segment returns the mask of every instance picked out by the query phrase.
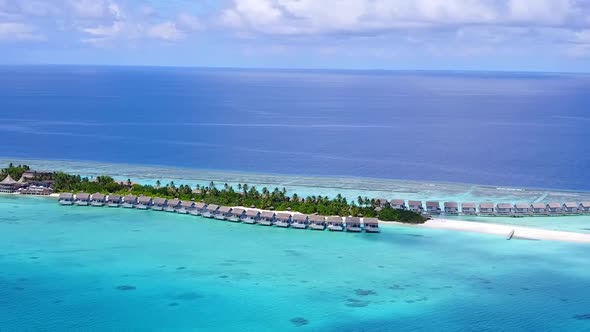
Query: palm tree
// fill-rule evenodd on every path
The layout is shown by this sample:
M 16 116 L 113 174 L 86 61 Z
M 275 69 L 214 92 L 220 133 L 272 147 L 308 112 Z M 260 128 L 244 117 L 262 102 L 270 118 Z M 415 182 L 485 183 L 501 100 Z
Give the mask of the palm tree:
M 156 183 L 156 189 L 159 189 L 161 185 L 161 184 L 160 180 L 157 180 Z

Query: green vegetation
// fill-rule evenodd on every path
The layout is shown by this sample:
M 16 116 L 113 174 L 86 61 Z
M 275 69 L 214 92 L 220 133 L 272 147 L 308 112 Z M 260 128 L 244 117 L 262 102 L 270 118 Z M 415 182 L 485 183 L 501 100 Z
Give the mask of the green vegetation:
M 31 169 L 30 168 L 30 167 L 26 165 L 18 165 L 16 166 L 11 163 L 10 163 L 7 168 L 0 170 L 0 180 L 2 180 L 8 175 L 10 175 L 14 180 L 18 181 L 21 177 L 24 172 Z
M 221 188 L 212 182 L 207 186 L 201 186 L 197 185 L 194 189 L 187 185 L 177 185 L 172 182 L 162 186 L 160 181 L 155 182 L 157 186 L 132 184 L 130 180 L 123 182 L 117 182 L 109 176 L 99 176 L 94 179 L 68 174 L 58 171 L 54 176 L 54 192 L 82 192 L 93 193 L 98 192 L 106 194 L 113 193 L 124 195 L 130 194 L 169 198 L 178 198 L 182 200 L 191 200 L 230 206 L 241 206 L 275 210 L 287 210 L 307 214 L 350 216 L 376 217 L 384 221 L 396 221 L 412 223 L 422 223 L 426 220 L 422 215 L 409 211 L 392 209 L 388 204 L 384 208 L 379 207 L 379 202 L 366 198 L 359 197 L 355 202 L 350 202 L 339 194 L 334 198 L 318 196 L 299 197 L 296 193 L 289 197 L 285 188 L 275 188 L 271 190 L 265 187 L 260 189 L 246 184 L 239 184 L 236 189 L 226 183 Z

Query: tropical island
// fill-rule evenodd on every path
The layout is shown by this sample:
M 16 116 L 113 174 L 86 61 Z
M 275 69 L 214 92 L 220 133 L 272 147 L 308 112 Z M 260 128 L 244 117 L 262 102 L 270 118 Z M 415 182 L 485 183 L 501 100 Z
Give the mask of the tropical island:
M 271 190 L 267 187 L 259 188 L 246 184 L 238 184 L 236 189 L 226 183 L 220 186 L 212 182 L 205 186 L 198 185 L 194 187 L 182 184 L 178 185 L 173 182 L 162 185 L 158 180 L 155 186 L 151 185 L 133 183 L 130 179 L 120 182 L 109 176 L 98 176 L 94 178 L 84 177 L 63 172 L 42 172 L 43 179 L 51 182 L 51 187 L 55 193 L 70 192 L 80 192 L 125 195 L 129 194 L 159 197 L 170 199 L 174 198 L 191 201 L 230 206 L 241 206 L 269 210 L 298 212 L 304 214 L 316 214 L 330 216 L 357 216 L 371 218 L 377 218 L 382 221 L 393 221 L 416 224 L 423 223 L 428 219 L 419 213 L 401 209 L 393 209 L 389 203 L 384 203 L 377 200 L 359 196 L 356 201 L 349 201 L 340 194 L 333 198 L 325 196 L 313 196 L 301 197 L 296 194 L 288 195 L 286 189 L 275 188 Z M 27 172 L 31 172 L 29 165 L 14 165 L 10 164 L 7 168 L 3 169 L 0 174 L 7 174 L 13 179 L 19 179 Z

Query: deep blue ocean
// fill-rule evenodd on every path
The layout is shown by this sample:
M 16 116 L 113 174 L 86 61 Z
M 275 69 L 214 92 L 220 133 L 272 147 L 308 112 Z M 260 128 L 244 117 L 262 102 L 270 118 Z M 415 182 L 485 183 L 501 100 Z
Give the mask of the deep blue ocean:
M 590 154 L 587 146 L 590 141 L 590 76 L 565 74 L 340 71 L 235 70 L 221 69 L 38 66 L 0 68 L 0 156 L 9 157 L 98 161 L 268 173 L 368 177 L 585 190 L 590 190 Z

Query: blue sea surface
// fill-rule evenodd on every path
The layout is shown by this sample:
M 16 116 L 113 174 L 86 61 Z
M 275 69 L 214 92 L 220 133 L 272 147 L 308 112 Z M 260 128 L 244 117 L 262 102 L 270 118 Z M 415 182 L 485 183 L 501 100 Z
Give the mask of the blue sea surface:
M 96 161 L 266 173 L 401 179 L 567 189 L 590 191 L 590 157 L 585 146 L 590 140 L 590 76 L 565 74 L 426 72 L 242 70 L 222 69 L 62 66 L 24 66 L 20 67 L 0 67 L 0 142 L 0 156 L 6 157 Z
M 500 237 L 398 226 L 383 227 L 381 234 L 357 234 L 303 231 L 231 223 L 162 212 L 86 207 L 60 207 L 53 199 L 0 196 L 0 331 L 63 331 L 67 330 L 100 331 L 174 330 L 243 331 L 590 331 L 590 259 L 587 245 L 539 241 L 506 241 Z

